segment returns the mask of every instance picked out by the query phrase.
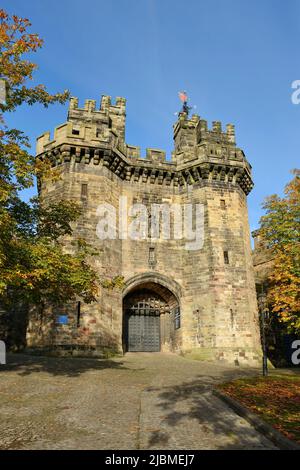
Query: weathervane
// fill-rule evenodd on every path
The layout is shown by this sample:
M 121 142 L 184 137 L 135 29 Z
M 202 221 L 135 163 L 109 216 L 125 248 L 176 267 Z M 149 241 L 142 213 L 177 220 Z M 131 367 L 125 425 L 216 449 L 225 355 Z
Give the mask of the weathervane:
M 175 114 L 179 115 L 180 114 L 185 114 L 188 116 L 191 109 L 196 108 L 196 106 L 189 106 L 188 103 L 188 99 L 189 99 L 186 91 L 182 91 L 178 92 L 179 99 L 181 100 L 182 104 L 182 108 L 180 112 Z

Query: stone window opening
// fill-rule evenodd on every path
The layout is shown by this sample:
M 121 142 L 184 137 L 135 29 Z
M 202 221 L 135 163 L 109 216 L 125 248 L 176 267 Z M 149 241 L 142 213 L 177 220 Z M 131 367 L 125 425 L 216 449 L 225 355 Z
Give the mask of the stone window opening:
M 181 326 L 181 321 L 180 308 L 178 305 L 174 310 L 174 321 L 175 329 L 179 329 Z
M 221 199 L 220 201 L 220 205 L 221 209 L 224 209 L 222 210 L 226 209 L 226 204 L 225 199 Z
M 72 135 L 79 135 L 80 133 L 80 131 L 76 129 L 72 129 Z
M 234 313 L 232 307 L 230 310 L 230 316 L 231 328 L 233 331 L 234 327 Z
M 88 185 L 86 183 L 82 183 L 84 184 L 81 184 L 81 198 L 86 199 L 88 194 Z
M 151 227 L 151 212 L 148 216 L 148 238 L 150 239 L 152 238 Z M 150 259 L 150 249 L 149 251 L 149 261 Z
M 149 266 L 151 267 L 155 266 L 156 262 L 155 249 L 154 247 L 150 247 L 149 250 L 149 260 L 148 258 Z
M 223 253 L 224 257 L 224 263 L 228 265 L 229 263 L 229 256 L 228 251 L 224 251 Z

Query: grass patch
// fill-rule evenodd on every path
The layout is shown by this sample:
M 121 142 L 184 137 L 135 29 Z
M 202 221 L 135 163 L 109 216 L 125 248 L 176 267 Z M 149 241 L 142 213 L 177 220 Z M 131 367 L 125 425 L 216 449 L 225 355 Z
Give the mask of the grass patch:
M 282 375 L 278 374 L 267 377 L 256 377 L 240 379 L 219 385 L 217 388 L 223 393 L 236 400 L 258 415 L 287 437 L 300 444 L 300 376 L 292 375 Z

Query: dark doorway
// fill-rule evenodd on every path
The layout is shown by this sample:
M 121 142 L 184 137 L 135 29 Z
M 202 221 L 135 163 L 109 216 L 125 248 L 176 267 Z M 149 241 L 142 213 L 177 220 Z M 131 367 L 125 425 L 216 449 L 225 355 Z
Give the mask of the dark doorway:
M 160 314 L 159 310 L 151 309 L 146 302 L 138 302 L 139 308 L 128 310 L 125 313 L 125 339 L 128 351 L 147 351 L 151 352 L 160 351 Z
M 133 352 L 157 352 L 161 350 L 161 345 L 167 341 L 170 342 L 172 333 L 175 329 L 174 312 L 178 304 L 177 299 L 169 290 L 158 284 L 152 283 L 147 283 L 134 288 L 125 297 L 123 303 L 123 345 L 124 351 Z

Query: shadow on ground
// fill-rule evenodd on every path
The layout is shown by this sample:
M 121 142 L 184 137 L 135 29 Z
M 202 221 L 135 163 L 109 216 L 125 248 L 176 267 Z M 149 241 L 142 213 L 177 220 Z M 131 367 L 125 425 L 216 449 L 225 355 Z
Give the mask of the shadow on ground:
M 7 365 L 0 365 L 1 393 L 1 445 L 6 448 L 59 449 L 77 448 L 82 449 L 137 449 L 251 449 L 272 448 L 271 444 L 242 419 L 235 414 L 220 400 L 211 393 L 216 384 L 240 377 L 258 375 L 260 370 L 232 368 L 219 365 L 188 360 L 175 355 L 159 353 L 129 353 L 124 356 L 107 359 L 85 358 L 67 358 L 32 356 L 25 354 L 8 354 Z
M 18 375 L 25 376 L 38 372 L 45 372 L 57 376 L 75 377 L 85 372 L 92 370 L 94 371 L 106 369 L 128 369 L 121 360 L 115 360 L 90 358 L 76 358 L 72 357 L 68 358 L 64 357 L 58 358 L 59 357 L 31 356 L 24 354 L 7 354 L 7 365 L 0 365 L 0 372 L 17 372 Z
M 222 401 L 212 394 L 212 389 L 219 383 L 223 383 L 242 376 L 249 376 L 258 375 L 258 371 L 244 369 L 239 371 L 225 370 L 218 376 L 203 375 L 195 380 L 172 386 L 161 388 L 150 387 L 146 390 L 150 392 L 158 393 L 158 402 L 156 405 L 164 417 L 165 429 L 153 432 L 149 437 L 149 447 L 154 449 L 156 445 L 163 443 L 167 446 L 170 439 L 174 432 L 178 429 L 188 427 L 186 423 L 190 423 L 190 430 L 186 430 L 187 434 L 192 431 L 194 425 L 197 430 L 199 425 L 204 435 L 204 439 L 210 434 L 214 436 L 214 440 L 218 441 L 218 435 L 220 438 L 218 449 L 226 450 L 263 448 L 263 444 L 260 436 L 253 428 L 250 433 L 246 423 L 228 408 Z M 201 438 L 199 434 L 199 445 Z M 224 440 L 224 436 L 229 439 Z

